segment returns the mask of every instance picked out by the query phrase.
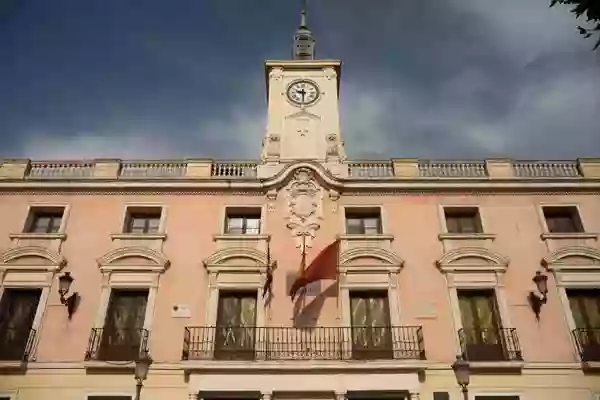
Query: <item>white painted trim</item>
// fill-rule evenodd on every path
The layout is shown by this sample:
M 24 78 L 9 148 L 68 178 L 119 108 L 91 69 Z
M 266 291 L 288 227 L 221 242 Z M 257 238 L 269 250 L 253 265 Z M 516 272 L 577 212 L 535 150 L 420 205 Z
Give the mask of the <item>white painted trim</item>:
M 89 400 L 91 396 L 129 396 L 131 400 L 135 399 L 135 394 L 130 392 L 89 392 L 84 394 L 83 400 Z
M 60 202 L 35 202 L 28 204 L 27 210 L 21 232 L 26 233 L 28 226 L 32 221 L 32 211 L 37 208 L 63 208 L 63 213 L 60 226 L 58 232 L 52 235 L 61 234 L 65 234 L 67 225 L 67 221 L 70 215 L 71 207 L 70 203 Z
M 167 211 L 168 207 L 165 203 L 147 202 L 128 202 L 124 204 L 123 209 L 121 213 L 121 219 L 120 228 L 117 232 L 120 234 L 126 233 L 128 214 L 129 216 L 129 209 L 144 208 L 161 208 L 161 213 L 158 232 L 151 234 L 152 235 L 166 235 L 166 225 Z
M 482 230 L 481 234 L 482 233 L 484 234 L 488 232 L 485 220 L 483 211 L 483 207 L 477 204 L 467 204 L 469 203 L 461 204 L 449 203 L 445 204 L 443 203 L 438 205 L 438 214 L 440 222 L 441 232 L 445 234 L 449 234 L 445 215 L 445 209 L 476 209 Z
M 236 204 L 227 204 L 221 207 L 220 213 L 220 219 L 218 225 L 218 234 L 227 235 L 226 231 L 227 225 L 226 223 L 227 219 L 228 209 L 241 209 L 260 210 L 260 230 L 259 235 L 263 235 L 267 230 L 266 218 L 267 212 L 267 204 L 263 203 L 258 203 L 254 205 L 250 204 L 244 204 L 240 205 Z
M 584 221 L 579 203 L 567 203 L 545 202 L 541 202 L 536 205 L 536 209 L 542 230 L 544 234 L 550 234 L 543 211 L 543 207 L 571 207 L 575 208 L 582 227 L 582 233 L 586 232 Z

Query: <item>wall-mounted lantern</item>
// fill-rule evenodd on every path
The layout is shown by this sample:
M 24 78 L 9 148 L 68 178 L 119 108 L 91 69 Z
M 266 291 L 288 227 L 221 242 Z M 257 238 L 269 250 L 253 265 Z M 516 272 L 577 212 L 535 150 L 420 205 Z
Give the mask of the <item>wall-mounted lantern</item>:
M 535 314 L 537 319 L 539 319 L 540 314 L 543 303 L 544 305 L 547 301 L 547 295 L 548 291 L 547 284 L 548 277 L 540 272 L 542 271 L 537 271 L 535 275 L 532 280 L 536 285 L 537 291 L 530 292 L 529 296 L 529 300 L 531 307 Z
M 451 366 L 453 370 L 458 384 L 461 388 L 463 395 L 464 400 L 468 400 L 468 386 L 470 382 L 470 364 L 461 356 L 457 356 L 456 360 Z
M 61 304 L 65 305 L 67 308 L 69 318 L 71 318 L 75 311 L 77 307 L 79 300 L 79 296 L 77 292 L 75 292 L 68 297 L 64 297 L 68 294 L 72 283 L 74 279 L 70 274 L 70 272 L 66 272 L 61 276 L 59 278 L 59 287 L 58 289 L 60 297 Z
M 143 386 L 143 382 L 147 379 L 148 372 L 153 360 L 147 352 L 144 352 L 139 359 L 138 358 L 135 362 L 134 376 L 136 381 L 136 400 L 140 400 L 141 396 L 141 391 Z

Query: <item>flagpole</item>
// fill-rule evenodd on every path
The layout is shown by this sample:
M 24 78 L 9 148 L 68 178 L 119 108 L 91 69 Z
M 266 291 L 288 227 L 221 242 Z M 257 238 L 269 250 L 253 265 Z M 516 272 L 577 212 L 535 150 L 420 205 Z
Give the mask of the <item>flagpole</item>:
M 340 262 L 340 256 L 341 246 L 340 248 L 341 243 L 338 242 L 337 247 L 336 267 L 337 295 L 337 317 L 339 322 L 338 325 L 342 325 L 341 306 L 341 285 Z M 336 240 L 340 240 L 338 237 Z
M 302 250 L 301 271 L 301 276 L 302 276 L 306 268 L 306 235 L 302 234 Z M 300 294 L 302 298 L 301 303 L 302 308 L 305 308 L 306 292 L 306 286 L 305 286 L 301 288 L 302 292 Z

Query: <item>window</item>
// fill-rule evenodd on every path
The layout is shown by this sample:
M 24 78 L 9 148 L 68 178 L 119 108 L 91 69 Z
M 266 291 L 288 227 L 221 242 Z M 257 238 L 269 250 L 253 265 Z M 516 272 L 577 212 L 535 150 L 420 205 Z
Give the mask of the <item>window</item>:
M 31 331 L 38 306 L 42 293 L 42 289 L 17 289 L 7 288 L 4 291 L 0 300 L 0 360 L 6 360 L 15 361 L 25 359 L 31 350 L 33 336 Z
M 500 329 L 501 325 L 495 294 L 493 290 L 459 290 L 458 294 L 462 325 L 461 338 L 460 337 L 462 347 L 468 360 L 477 361 L 499 361 L 505 359 L 504 354 Z
M 348 234 L 361 234 L 366 235 L 381 234 L 382 232 L 381 213 L 379 208 L 363 208 L 345 208 L 346 232 Z
M 545 206 L 543 209 L 543 213 L 549 233 L 579 233 L 584 232 L 583 226 L 577 208 L 573 206 Z
M 58 233 L 60 230 L 64 213 L 64 207 L 32 207 L 30 210 L 30 214 L 25 229 L 25 233 Z
M 232 360 L 235 359 L 254 359 L 255 334 L 256 326 L 256 315 L 257 291 L 242 292 L 232 291 L 220 291 L 219 296 L 215 342 L 215 358 Z
M 350 295 L 351 324 L 353 352 L 352 351 L 353 358 L 364 359 L 370 359 L 393 358 L 393 351 L 388 296 L 386 291 L 352 291 Z
M 98 352 L 98 359 L 103 360 L 120 360 L 127 361 L 137 359 L 142 346 L 145 348 L 147 339 L 147 333 L 144 327 L 144 322 L 148 297 L 148 290 L 132 290 L 112 289 L 111 295 L 103 329 L 95 334 L 100 340 Z
M 574 333 L 580 348 L 581 355 L 584 361 L 600 361 L 600 289 L 583 289 L 579 290 L 568 290 L 567 294 L 576 329 Z
M 225 234 L 239 234 L 256 235 L 260 234 L 261 228 L 261 208 L 227 208 L 226 217 Z
M 445 216 L 447 232 L 450 233 L 460 234 L 483 233 L 481 220 L 478 208 L 474 207 L 449 207 L 444 209 L 444 216 Z
M 124 233 L 141 234 L 154 234 L 159 233 L 161 222 L 162 208 L 158 207 L 132 207 L 127 209 Z

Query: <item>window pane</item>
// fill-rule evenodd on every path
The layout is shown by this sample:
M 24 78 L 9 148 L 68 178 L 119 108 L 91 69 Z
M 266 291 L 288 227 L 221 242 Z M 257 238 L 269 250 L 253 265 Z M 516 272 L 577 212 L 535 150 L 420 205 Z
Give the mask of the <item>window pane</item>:
M 50 225 L 48 229 L 48 233 L 56 233 L 59 231 L 62 220 L 62 217 L 52 217 L 50 221 Z
M 228 217 L 227 222 L 227 228 L 226 233 L 235 234 L 239 234 L 243 233 L 243 219 L 238 217 Z
M 368 218 L 364 218 L 363 221 L 364 226 L 365 234 L 375 234 L 380 233 L 380 222 L 379 218 L 375 217 L 372 217 Z
M 347 232 L 349 234 L 360 234 L 364 233 L 363 225 L 362 224 L 362 220 L 359 218 L 347 218 L 346 220 Z
M 47 232 L 50 225 L 51 220 L 50 217 L 43 216 L 39 216 L 35 218 L 33 226 L 33 232 L 38 233 L 45 233 Z
M 154 218 L 150 218 L 148 222 L 148 233 L 155 233 L 159 231 L 160 219 L 161 218 L 152 217 Z
M 246 226 L 245 233 L 248 234 L 259 234 L 260 232 L 260 219 L 256 218 L 247 218 L 246 221 Z
M 457 218 L 453 217 L 447 217 L 446 221 L 447 229 L 448 233 L 461 233 L 459 224 Z
M 460 231 L 463 233 L 476 233 L 476 223 L 473 217 L 466 216 L 458 219 L 460 226 Z

